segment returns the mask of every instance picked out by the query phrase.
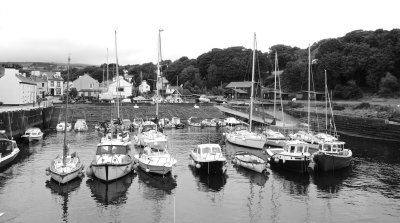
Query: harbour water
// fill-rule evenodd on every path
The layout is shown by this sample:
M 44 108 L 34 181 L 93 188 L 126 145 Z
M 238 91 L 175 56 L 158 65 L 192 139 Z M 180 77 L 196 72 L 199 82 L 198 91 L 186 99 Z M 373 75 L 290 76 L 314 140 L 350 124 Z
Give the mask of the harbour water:
M 49 181 L 50 177 L 45 175 L 45 171 L 53 158 L 62 153 L 63 134 L 51 131 L 47 132 L 42 142 L 20 145 L 21 152 L 12 165 L 0 171 L 0 214 L 0 222 L 226 222 L 397 222 L 400 217 L 400 149 L 398 143 L 394 143 L 344 136 L 340 136 L 353 151 L 354 157 L 351 167 L 334 173 L 301 174 L 272 170 L 268 177 L 234 166 L 229 161 L 226 173 L 219 175 L 200 175 L 189 167 L 188 153 L 199 143 L 222 143 L 222 131 L 214 128 L 194 128 L 191 127 L 179 130 L 166 130 L 169 140 L 169 151 L 179 161 L 171 176 L 163 178 L 140 172 L 130 175 L 108 185 L 102 182 L 87 177 L 64 186 Z M 94 156 L 99 137 L 92 128 L 88 133 L 67 133 L 71 151 L 77 151 L 83 163 L 87 166 Z M 228 158 L 236 151 L 246 149 L 227 144 L 223 148 Z M 138 152 L 133 148 L 132 153 Z

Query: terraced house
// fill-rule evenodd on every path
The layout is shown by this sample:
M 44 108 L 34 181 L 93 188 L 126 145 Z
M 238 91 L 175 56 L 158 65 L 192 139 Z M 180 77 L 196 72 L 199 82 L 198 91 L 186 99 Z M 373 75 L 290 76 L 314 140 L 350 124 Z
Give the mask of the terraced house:
M 63 91 L 63 87 L 64 81 L 62 77 L 60 72 L 47 72 L 42 75 L 47 77 L 48 87 L 48 94 L 54 96 L 62 96 L 64 92 Z

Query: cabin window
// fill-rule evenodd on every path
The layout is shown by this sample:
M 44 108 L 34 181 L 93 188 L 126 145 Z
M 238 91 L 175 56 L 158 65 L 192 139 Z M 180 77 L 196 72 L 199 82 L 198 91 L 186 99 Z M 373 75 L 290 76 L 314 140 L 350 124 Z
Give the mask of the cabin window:
M 324 145 L 324 151 L 331 151 L 331 149 L 330 145 Z
M 303 146 L 298 146 L 297 151 L 299 152 L 303 152 Z
M 221 151 L 219 147 L 212 147 L 212 152 L 215 153 L 221 153 Z
M 295 151 L 295 146 L 290 146 L 290 153 L 294 153 Z
M 211 152 L 211 148 L 209 147 L 204 147 L 202 150 L 203 155 L 205 153 L 210 153 Z
M 304 146 L 304 148 L 303 153 L 307 153 L 309 148 L 308 146 Z
M 107 145 L 103 146 L 98 146 L 96 154 L 98 155 L 107 154 L 126 154 L 127 152 L 127 147 L 125 146 L 110 146 Z

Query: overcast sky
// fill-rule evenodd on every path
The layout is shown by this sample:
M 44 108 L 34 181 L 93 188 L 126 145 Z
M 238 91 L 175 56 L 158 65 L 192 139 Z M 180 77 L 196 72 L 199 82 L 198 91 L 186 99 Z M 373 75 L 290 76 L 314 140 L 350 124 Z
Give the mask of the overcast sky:
M 400 28 L 399 0 L 335 0 L 331 1 L 317 0 L 205 0 L 114 0 L 110 1 L 80 0 L 0 0 L 0 61 L 4 62 L 11 61 L 66 62 L 69 53 L 73 63 L 82 63 L 98 65 L 106 62 L 107 47 L 109 50 L 109 62 L 115 62 L 114 30 L 117 29 L 118 57 L 120 65 L 157 62 L 157 47 L 158 29 L 163 27 L 162 38 L 162 47 L 163 59 L 177 60 L 182 56 L 194 58 L 214 48 L 224 48 L 236 46 L 252 47 L 253 32 L 257 32 L 258 49 L 266 53 L 271 45 L 282 44 L 306 48 L 309 44 L 323 39 L 340 37 L 351 31 L 359 29 L 368 30 Z

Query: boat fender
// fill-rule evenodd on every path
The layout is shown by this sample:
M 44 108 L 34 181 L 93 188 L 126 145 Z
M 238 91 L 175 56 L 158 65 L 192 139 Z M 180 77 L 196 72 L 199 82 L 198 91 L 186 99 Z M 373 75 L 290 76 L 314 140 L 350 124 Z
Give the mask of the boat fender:
M 277 157 L 274 158 L 275 163 L 278 163 L 279 162 L 279 158 Z
M 50 168 L 49 167 L 45 169 L 46 175 L 49 176 L 50 174 Z
M 267 168 L 270 168 L 270 164 L 268 162 L 266 165 Z
M 201 165 L 200 164 L 196 164 L 196 168 L 199 169 L 201 168 Z
M 282 159 L 283 165 L 286 161 L 285 156 L 283 156 Z
M 264 169 L 262 172 L 263 175 L 266 176 L 270 175 L 270 172 L 268 170 Z
M 237 164 L 237 160 L 235 159 L 233 159 L 232 162 L 233 164 Z
M 311 171 L 315 171 L 317 167 L 316 163 L 312 162 L 310 162 L 308 166 L 308 170 Z
M 150 171 L 149 168 L 147 168 L 144 170 L 148 173 Z
M 137 163 L 132 166 L 134 170 L 137 170 L 139 166 L 139 163 Z
M 78 177 L 83 178 L 84 177 L 84 173 L 83 172 L 79 172 L 78 175 Z
M 89 168 L 86 168 L 86 172 L 85 170 L 87 176 L 90 177 L 92 177 L 93 173 L 92 167 L 90 165 Z

